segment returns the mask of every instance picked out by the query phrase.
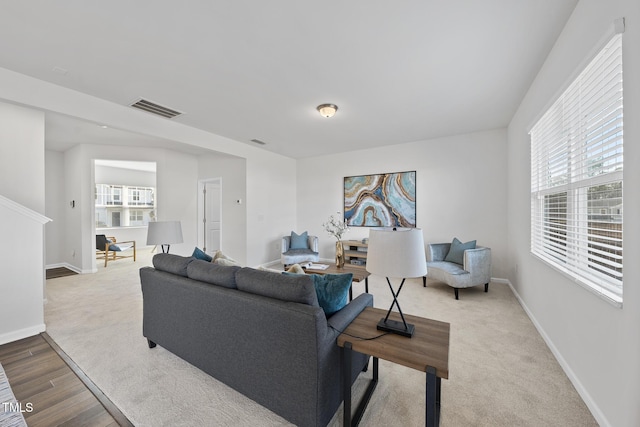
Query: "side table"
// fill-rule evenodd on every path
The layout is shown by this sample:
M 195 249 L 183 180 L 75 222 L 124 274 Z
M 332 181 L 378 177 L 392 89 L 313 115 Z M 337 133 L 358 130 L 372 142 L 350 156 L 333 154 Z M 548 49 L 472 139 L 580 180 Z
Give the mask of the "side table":
M 342 349 L 342 358 L 344 405 L 344 426 L 353 426 L 358 425 L 374 391 L 378 380 L 378 358 L 418 370 L 426 373 L 426 426 L 434 427 L 439 425 L 440 412 L 441 378 L 448 379 L 448 364 L 450 324 L 417 316 L 405 315 L 406 321 L 415 325 L 415 332 L 412 338 L 405 337 L 394 334 L 386 334 L 374 339 L 370 339 L 381 335 L 376 326 L 380 318 L 386 316 L 386 310 L 368 307 L 361 312 L 338 338 L 337 343 Z M 351 363 L 352 351 L 373 356 L 373 377 L 360 403 L 352 420 L 351 411 Z M 398 313 L 392 311 L 390 317 L 400 321 Z

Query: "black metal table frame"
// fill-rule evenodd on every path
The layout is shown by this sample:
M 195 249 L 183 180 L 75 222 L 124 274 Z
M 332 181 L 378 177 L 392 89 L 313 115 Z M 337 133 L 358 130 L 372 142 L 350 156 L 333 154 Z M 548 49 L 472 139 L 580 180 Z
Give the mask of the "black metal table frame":
M 373 377 L 370 381 L 353 417 L 352 418 L 351 379 L 352 355 L 353 350 L 351 342 L 345 342 L 342 348 L 343 398 L 343 426 L 357 426 L 360 422 L 373 393 L 377 385 L 379 376 L 379 361 L 377 357 L 373 357 Z M 441 378 L 436 375 L 436 369 L 430 366 L 426 366 L 426 386 L 425 425 L 428 427 L 435 427 L 439 426 L 440 415 L 441 389 Z
M 365 292 L 368 293 L 369 293 L 368 284 L 368 278 L 367 276 L 364 280 L 365 284 Z M 353 281 L 349 288 L 349 301 L 353 300 L 352 299 L 352 291 Z

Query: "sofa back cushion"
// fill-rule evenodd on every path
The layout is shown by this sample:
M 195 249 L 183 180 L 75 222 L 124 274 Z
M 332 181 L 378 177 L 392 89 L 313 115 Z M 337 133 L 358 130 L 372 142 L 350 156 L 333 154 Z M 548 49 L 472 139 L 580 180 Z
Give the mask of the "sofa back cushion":
M 187 272 L 187 266 L 196 258 L 190 257 L 185 257 L 173 254 L 165 253 L 158 253 L 152 258 L 153 265 L 156 269 L 162 271 L 186 277 L 188 277 Z
M 187 269 L 187 276 L 192 279 L 232 289 L 237 289 L 236 283 L 235 274 L 241 268 L 237 266 L 227 266 L 216 264 L 202 260 L 197 259 L 188 264 Z
M 296 302 L 314 306 L 319 306 L 314 285 L 310 277 L 303 275 L 284 275 L 245 267 L 236 272 L 236 280 L 237 288 L 242 291 L 277 299 L 284 301 Z

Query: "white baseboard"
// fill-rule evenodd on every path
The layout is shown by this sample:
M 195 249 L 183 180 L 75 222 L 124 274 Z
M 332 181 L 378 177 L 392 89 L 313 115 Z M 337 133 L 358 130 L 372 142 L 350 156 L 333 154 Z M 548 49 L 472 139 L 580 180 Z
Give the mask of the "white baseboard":
M 45 331 L 46 327 L 44 323 L 43 324 L 35 325 L 31 327 L 22 329 L 21 330 L 13 331 L 0 335 L 0 345 L 12 342 L 33 336 Z
M 602 412 L 589 393 L 575 374 L 569 365 L 535 317 L 524 302 L 509 280 L 505 279 L 496 279 L 495 282 L 507 283 L 518 301 L 551 351 L 554 356 L 569 379 L 574 386 L 594 417 L 600 426 L 607 427 L 611 425 Z

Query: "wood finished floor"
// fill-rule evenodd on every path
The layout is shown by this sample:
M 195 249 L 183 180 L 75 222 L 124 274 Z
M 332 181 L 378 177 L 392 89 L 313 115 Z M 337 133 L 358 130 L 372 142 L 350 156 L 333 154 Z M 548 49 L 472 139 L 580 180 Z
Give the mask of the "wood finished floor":
M 27 403 L 31 403 L 33 412 L 22 412 L 29 427 L 76 426 L 98 427 L 133 426 L 126 418 L 45 333 L 0 346 L 0 360 L 17 401 L 21 403 L 24 411 L 28 408 Z

